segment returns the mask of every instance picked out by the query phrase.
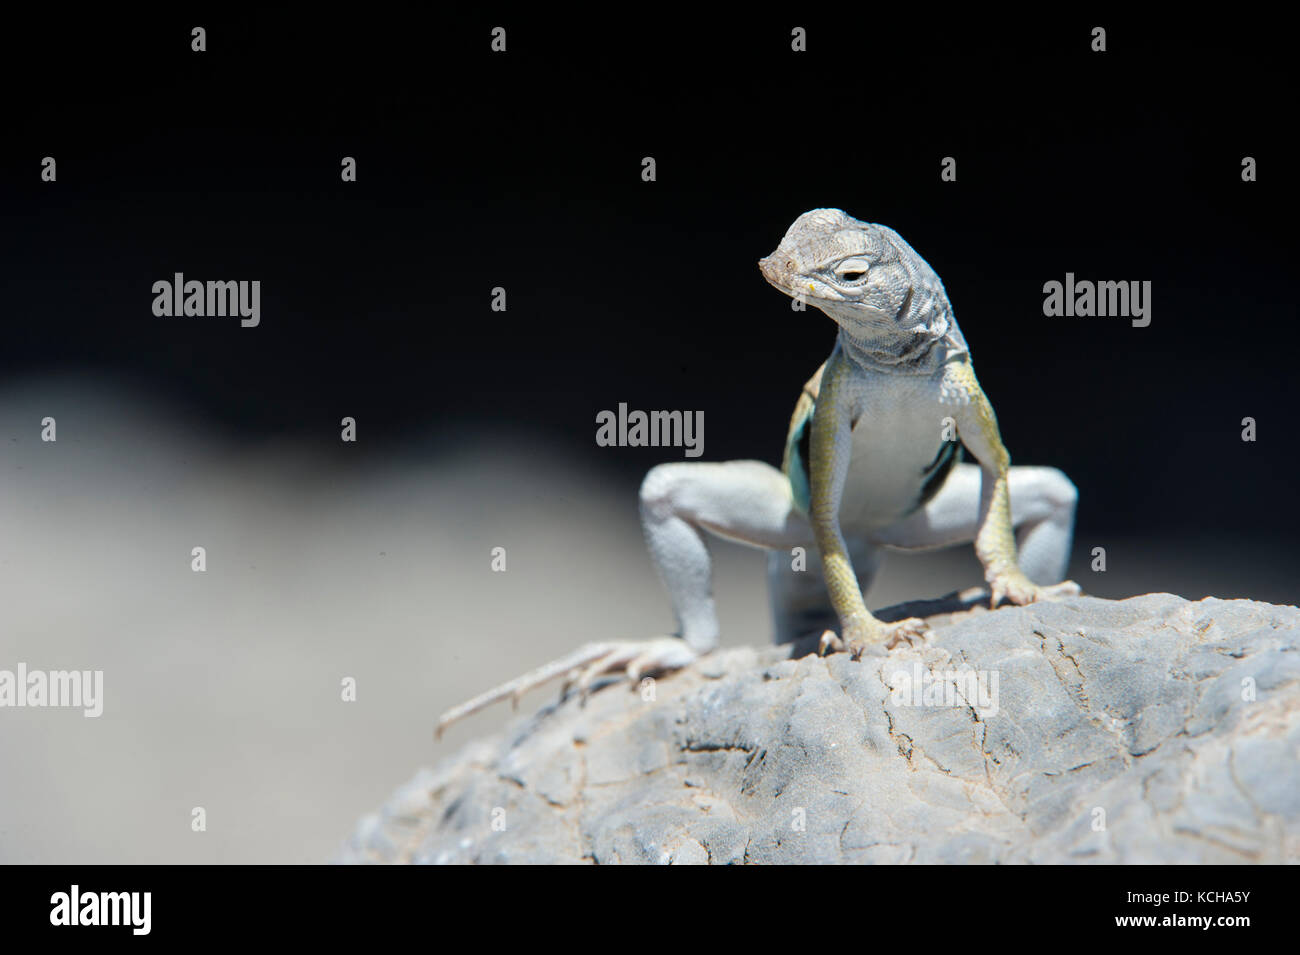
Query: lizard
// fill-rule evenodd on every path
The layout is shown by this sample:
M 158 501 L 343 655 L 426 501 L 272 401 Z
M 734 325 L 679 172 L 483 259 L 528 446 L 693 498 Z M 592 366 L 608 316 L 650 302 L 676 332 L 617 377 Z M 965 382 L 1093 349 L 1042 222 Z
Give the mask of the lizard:
M 664 463 L 649 470 L 640 488 L 640 515 L 650 555 L 669 594 L 678 626 L 677 634 L 645 640 L 594 642 L 449 710 L 438 719 L 437 735 L 453 722 L 499 699 L 512 698 L 561 675 L 586 693 L 597 678 L 620 671 L 635 685 L 644 673 L 678 670 L 717 647 L 719 636 L 705 533 L 769 550 L 768 573 L 776 640 L 783 642 L 822 629 L 819 652 L 848 650 L 855 659 L 925 635 L 929 627 L 917 617 L 885 623 L 868 612 L 863 596 L 885 550 L 920 550 L 971 542 L 983 568 L 992 607 L 1078 595 L 1079 585 L 1065 579 L 1078 493 L 1066 474 L 1052 467 L 1012 467 L 990 402 L 975 376 L 971 357 L 939 275 L 897 232 L 885 226 L 861 221 L 838 209 L 819 208 L 797 217 L 773 253 L 758 262 L 761 274 L 776 290 L 819 309 L 839 327 L 832 353 L 803 387 L 790 421 L 781 469 L 758 460 Z M 812 546 L 821 562 L 797 571 L 790 550 Z M 963 445 L 977 463 L 962 462 Z

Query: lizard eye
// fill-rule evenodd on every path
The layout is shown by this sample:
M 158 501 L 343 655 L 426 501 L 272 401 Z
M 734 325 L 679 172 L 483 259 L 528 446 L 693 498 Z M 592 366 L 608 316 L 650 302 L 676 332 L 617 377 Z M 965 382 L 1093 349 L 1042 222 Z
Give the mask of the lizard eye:
M 835 270 L 837 276 L 842 282 L 855 283 L 861 280 L 868 274 L 868 263 L 860 259 L 849 259 L 840 263 Z

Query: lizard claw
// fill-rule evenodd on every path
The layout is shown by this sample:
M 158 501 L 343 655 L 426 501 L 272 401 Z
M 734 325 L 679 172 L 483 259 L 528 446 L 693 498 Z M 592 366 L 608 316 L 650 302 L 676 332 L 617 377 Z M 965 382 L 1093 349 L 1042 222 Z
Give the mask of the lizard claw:
M 1016 605 L 1024 605 L 1035 602 L 1055 600 L 1083 594 L 1079 584 L 1069 580 L 1051 585 L 1036 585 L 1021 573 L 1001 575 L 990 581 L 991 598 L 990 608 L 995 609 L 1004 598 Z
M 828 629 L 823 633 L 819 642 L 819 653 L 824 656 L 829 651 L 837 652 L 847 649 L 856 661 L 865 653 L 881 654 L 903 642 L 913 644 L 915 639 L 924 637 L 930 630 L 929 624 L 923 619 L 913 617 L 888 623 L 881 622 L 873 618 L 869 621 L 855 621 L 844 627 L 845 634 L 841 636 Z
M 886 649 L 892 649 L 904 642 L 913 647 L 918 639 L 923 640 L 930 631 L 929 623 L 920 618 L 906 618 L 886 625 L 887 631 L 887 640 L 884 645 Z
M 844 649 L 844 643 L 834 631 L 828 629 L 824 631 L 820 637 L 818 651 L 819 656 L 825 656 L 830 652 L 838 652 Z
M 590 694 L 593 684 L 601 677 L 621 670 L 633 688 L 645 673 L 682 669 L 696 659 L 696 653 L 679 637 L 660 637 L 642 641 L 617 642 L 608 644 L 608 651 L 585 666 L 570 672 L 565 681 L 566 689 L 574 683 L 584 698 Z
M 911 617 L 888 623 L 883 623 L 867 635 L 850 640 L 847 647 L 855 660 L 860 659 L 864 652 L 881 653 L 893 648 L 904 642 L 911 646 L 916 639 L 924 637 L 930 630 L 928 623 L 920 618 Z
M 435 735 L 439 739 L 447 727 L 499 700 L 509 698 L 516 709 L 522 696 L 530 690 L 562 676 L 564 692 L 576 685 L 584 703 L 598 678 L 621 670 L 634 689 L 643 674 L 680 669 L 690 664 L 698 655 L 679 637 L 661 637 L 642 641 L 622 641 L 588 644 L 568 656 L 544 665 L 446 711 L 438 719 Z

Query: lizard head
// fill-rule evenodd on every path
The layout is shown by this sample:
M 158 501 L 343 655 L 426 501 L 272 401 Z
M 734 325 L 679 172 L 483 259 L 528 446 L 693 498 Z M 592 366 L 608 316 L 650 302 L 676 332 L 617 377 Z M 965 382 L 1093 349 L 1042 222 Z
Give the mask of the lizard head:
M 813 305 L 833 319 L 853 342 L 873 354 L 906 356 L 948 332 L 946 309 L 922 307 L 933 303 L 932 287 L 943 295 L 936 275 L 892 229 L 855 219 L 838 209 L 815 209 L 800 216 L 790 227 L 776 250 L 758 263 L 765 280 L 784 293 Z

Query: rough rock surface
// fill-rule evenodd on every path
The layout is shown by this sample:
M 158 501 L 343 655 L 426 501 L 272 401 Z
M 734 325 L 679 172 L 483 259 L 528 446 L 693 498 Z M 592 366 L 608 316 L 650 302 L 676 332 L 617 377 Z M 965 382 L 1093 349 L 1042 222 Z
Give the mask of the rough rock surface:
M 1115 601 L 1084 597 L 1027 607 L 947 614 L 927 642 L 854 661 L 842 653 L 820 659 L 807 644 L 723 651 L 653 684 L 653 695 L 616 685 L 550 705 L 419 773 L 376 814 L 363 819 L 339 859 L 346 862 L 834 863 L 1275 862 L 1300 861 L 1300 609 L 1242 600 L 1186 600 L 1166 593 Z M 953 690 L 925 681 L 950 670 Z

